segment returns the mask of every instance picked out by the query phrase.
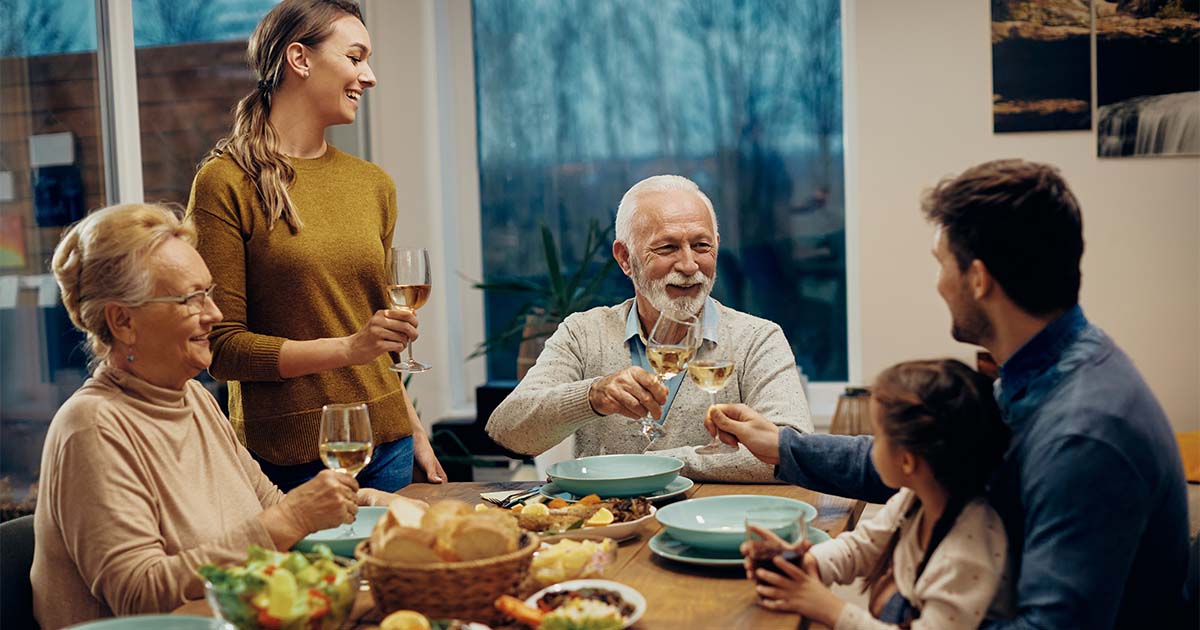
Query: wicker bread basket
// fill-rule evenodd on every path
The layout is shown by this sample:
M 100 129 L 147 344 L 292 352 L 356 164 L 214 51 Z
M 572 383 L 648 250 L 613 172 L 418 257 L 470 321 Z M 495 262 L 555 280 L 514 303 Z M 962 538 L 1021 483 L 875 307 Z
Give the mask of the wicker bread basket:
M 503 555 L 480 560 L 423 564 L 411 564 L 383 561 L 371 555 L 369 538 L 356 546 L 355 555 L 362 563 L 362 573 L 370 585 L 377 608 L 384 614 L 403 609 L 416 610 L 432 618 L 451 618 L 497 624 L 504 616 L 494 608 L 494 601 L 501 595 L 527 596 L 531 591 L 532 581 L 528 579 L 533 555 L 540 545 L 540 539 L 534 534 L 524 532 L 519 550 Z

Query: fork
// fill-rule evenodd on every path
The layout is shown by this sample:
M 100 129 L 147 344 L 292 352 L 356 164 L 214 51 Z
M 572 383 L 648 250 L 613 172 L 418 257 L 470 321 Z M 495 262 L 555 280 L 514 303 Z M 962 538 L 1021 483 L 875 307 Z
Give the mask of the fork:
M 538 494 L 542 486 L 540 485 L 529 489 L 516 492 L 512 494 L 508 495 L 501 499 L 487 497 L 483 499 L 492 504 L 502 508 L 507 509 L 512 507 L 526 499 L 530 498 Z

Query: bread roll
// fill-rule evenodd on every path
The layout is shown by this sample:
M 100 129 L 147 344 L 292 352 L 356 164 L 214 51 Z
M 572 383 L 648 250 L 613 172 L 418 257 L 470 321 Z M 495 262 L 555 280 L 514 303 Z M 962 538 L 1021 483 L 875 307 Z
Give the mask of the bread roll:
M 374 552 L 377 557 L 384 561 L 410 564 L 423 564 L 440 562 L 441 558 L 433 551 L 434 539 L 433 534 L 421 529 L 405 527 L 396 527 L 385 532 L 382 537 L 378 549 Z M 372 549 L 377 549 L 373 540 Z
M 470 505 L 464 502 L 455 500 L 443 500 L 432 504 L 421 519 L 420 526 L 427 531 L 438 533 L 460 517 L 472 513 L 473 509 Z

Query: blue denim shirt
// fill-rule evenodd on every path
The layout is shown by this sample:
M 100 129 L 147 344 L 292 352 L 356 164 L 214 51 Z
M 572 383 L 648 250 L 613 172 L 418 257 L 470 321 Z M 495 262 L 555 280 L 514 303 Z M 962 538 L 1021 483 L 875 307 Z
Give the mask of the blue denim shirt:
M 1003 366 L 994 391 L 1013 436 L 1009 450 L 992 480 L 990 499 L 1005 523 L 1017 578 L 1017 617 L 985 622 L 984 629 L 1141 628 L 1163 626 L 1180 613 L 1188 556 L 1186 487 L 1175 437 L 1162 409 L 1128 357 L 1102 331 L 1088 322 L 1077 305 L 1026 343 Z M 882 503 L 891 493 L 875 472 L 870 459 L 871 437 L 802 435 L 785 429 L 781 432 L 779 479 L 816 490 Z

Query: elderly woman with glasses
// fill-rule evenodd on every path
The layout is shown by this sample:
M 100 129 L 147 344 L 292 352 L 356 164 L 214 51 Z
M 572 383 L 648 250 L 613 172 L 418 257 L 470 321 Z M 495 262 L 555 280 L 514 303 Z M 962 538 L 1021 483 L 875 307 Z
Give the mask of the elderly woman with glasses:
M 163 206 L 132 204 L 100 209 L 69 229 L 55 250 L 52 264 L 65 306 L 75 326 L 86 333 L 94 372 L 60 409 L 51 423 L 44 448 L 35 521 L 36 546 L 32 573 L 35 614 L 42 628 L 60 628 L 97 617 L 167 611 L 204 594 L 196 569 L 202 564 L 244 561 L 249 544 L 285 550 L 311 532 L 352 521 L 359 505 L 394 499 L 395 495 L 359 488 L 352 476 L 327 470 L 285 495 L 262 472 L 219 409 L 217 402 L 193 377 L 210 364 L 209 332 L 223 316 L 212 300 L 215 284 L 195 247 L 195 229 Z

